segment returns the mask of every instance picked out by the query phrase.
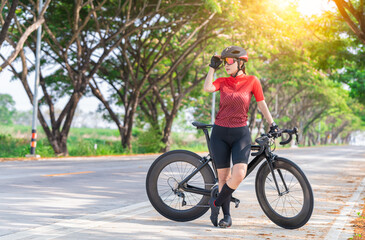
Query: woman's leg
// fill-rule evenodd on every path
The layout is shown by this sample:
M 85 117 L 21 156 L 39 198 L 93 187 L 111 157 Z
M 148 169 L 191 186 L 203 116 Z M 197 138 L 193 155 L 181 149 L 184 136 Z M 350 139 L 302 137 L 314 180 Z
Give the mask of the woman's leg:
M 246 175 L 247 171 L 247 167 L 248 165 L 244 163 L 238 163 L 234 165 L 232 169 L 232 173 L 231 178 L 226 181 L 226 184 L 232 189 L 237 189 L 240 183 L 242 182 Z
M 230 170 L 230 164 L 231 148 L 229 144 L 225 141 L 225 137 L 227 136 L 226 132 L 226 128 L 214 125 L 212 133 L 210 144 L 211 146 L 214 162 L 217 169 L 218 176 L 218 180 L 219 192 L 220 192 L 222 188 L 231 175 Z M 210 219 L 214 226 L 218 226 L 218 218 L 220 206 L 215 206 L 214 202 L 216 197 L 212 197 L 209 202 L 211 209 L 211 214 Z
M 239 185 L 245 177 L 246 176 L 247 168 L 247 164 L 243 163 L 238 163 L 233 166 L 232 171 L 231 177 L 228 179 L 221 189 L 219 194 L 215 202 L 216 207 L 217 206 L 221 206 L 229 197 L 230 200 L 230 197 L 233 192 Z
M 247 128 L 235 129 L 232 135 L 236 135 L 237 137 L 232 145 L 232 156 L 233 166 L 231 176 L 226 182 L 223 186 L 218 197 L 215 202 L 217 206 L 221 206 L 224 211 L 224 217 L 219 223 L 219 227 L 229 227 L 233 224 L 230 215 L 230 202 L 232 194 L 238 187 L 245 177 L 247 173 L 247 165 L 251 147 L 251 139 Z
M 229 168 L 224 168 L 222 169 L 217 169 L 218 175 L 218 179 L 219 191 L 220 193 L 224 185 L 231 177 L 231 169 Z M 226 200 L 222 205 L 223 214 L 226 215 L 230 215 L 230 200 L 231 200 L 230 198 Z
M 215 201 L 215 206 L 221 206 L 224 214 L 224 218 L 220 220 L 218 225 L 223 228 L 231 227 L 232 223 L 232 222 L 230 214 L 230 205 L 232 194 L 242 181 L 245 178 L 247 170 L 247 164 L 243 163 L 238 163 L 233 166 L 232 171 L 231 177 L 225 179 L 228 179 L 221 189 L 220 193 Z
M 220 192 L 223 186 L 231 177 L 231 169 L 229 168 L 220 168 L 222 169 L 217 169 L 218 175 L 218 180 L 219 192 Z

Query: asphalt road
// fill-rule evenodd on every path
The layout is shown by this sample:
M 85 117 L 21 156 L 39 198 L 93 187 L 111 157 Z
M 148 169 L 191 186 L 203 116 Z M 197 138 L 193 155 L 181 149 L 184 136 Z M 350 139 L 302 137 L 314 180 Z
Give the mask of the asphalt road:
M 305 226 L 296 230 L 285 230 L 272 223 L 264 214 L 257 201 L 254 189 L 255 172 L 250 175 L 240 186 L 233 195 L 242 201 L 238 209 L 232 208 L 233 226 L 228 229 L 220 229 L 212 226 L 209 219 L 209 212 L 195 221 L 182 223 L 170 221 L 157 213 L 149 204 L 145 191 L 145 178 L 149 167 L 157 155 L 140 156 L 56 159 L 33 161 L 8 161 L 0 162 L 0 240 L 9 239 L 143 239 L 314 239 L 346 239 L 352 236 L 351 220 L 355 219 L 365 196 L 365 147 L 342 146 L 338 147 L 301 148 L 276 151 L 278 155 L 291 159 L 299 165 L 306 174 L 313 188 L 315 199 L 315 208 L 311 219 Z

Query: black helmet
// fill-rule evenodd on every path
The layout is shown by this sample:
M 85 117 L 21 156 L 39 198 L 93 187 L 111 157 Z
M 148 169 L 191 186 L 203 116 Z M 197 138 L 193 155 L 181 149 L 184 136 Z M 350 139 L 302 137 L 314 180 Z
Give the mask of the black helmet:
M 221 54 L 221 58 L 223 59 L 228 57 L 229 58 L 234 58 L 241 59 L 245 62 L 249 61 L 248 60 L 248 55 L 246 51 L 241 47 L 235 46 L 229 46 L 223 50 Z

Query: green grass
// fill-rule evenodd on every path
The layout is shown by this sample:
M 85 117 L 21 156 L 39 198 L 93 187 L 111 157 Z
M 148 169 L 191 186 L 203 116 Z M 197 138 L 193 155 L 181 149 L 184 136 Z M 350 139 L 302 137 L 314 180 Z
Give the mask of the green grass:
M 143 131 L 139 129 L 134 129 L 132 133 L 132 150 L 126 150 L 122 148 L 118 130 L 112 129 L 71 128 L 68 138 L 67 145 L 70 156 L 86 156 L 109 155 L 137 154 L 144 153 L 158 153 L 163 146 L 157 138 L 157 134 L 153 130 Z M 0 158 L 6 158 L 23 157 L 30 152 L 31 126 L 12 125 L 10 126 L 0 126 Z M 182 134 L 172 133 L 172 141 L 171 150 L 176 149 L 184 149 L 197 152 L 208 151 L 204 142 L 196 141 L 194 134 Z M 38 133 L 36 153 L 43 157 L 55 157 L 54 152 L 46 137 L 42 128 L 38 127 Z M 189 135 L 189 141 L 185 140 L 187 135 Z
M 114 129 L 71 128 L 67 143 L 67 145 L 70 156 L 87 156 L 110 155 L 138 154 L 143 153 L 158 153 L 163 146 L 157 136 L 158 136 L 153 130 L 143 131 L 140 129 L 133 129 L 132 146 L 131 150 L 126 150 L 122 148 L 118 130 Z M 4 126 L 0 125 L 0 158 L 6 158 L 23 157 L 30 152 L 31 127 L 18 125 Z M 205 136 L 201 134 L 187 133 L 181 133 L 171 132 L 171 143 L 170 150 L 182 149 L 194 152 L 208 152 L 205 140 Z M 44 157 L 55 157 L 54 152 L 45 135 L 42 128 L 38 126 L 38 135 L 36 153 Z M 277 141 L 276 149 L 287 148 L 291 145 L 281 146 Z
M 125 154 L 121 146 L 119 134 L 118 130 L 110 129 L 100 129 L 78 128 L 71 128 L 67 143 L 69 154 L 71 156 L 82 156 L 105 155 Z M 13 125 L 0 125 L 0 157 L 2 158 L 23 157 L 30 152 L 31 126 Z M 38 126 L 37 132 L 38 134 L 37 141 L 36 154 L 40 155 L 43 157 L 54 157 L 55 155 L 53 150 L 42 128 Z M 95 151 L 95 144 L 97 144 L 97 148 Z

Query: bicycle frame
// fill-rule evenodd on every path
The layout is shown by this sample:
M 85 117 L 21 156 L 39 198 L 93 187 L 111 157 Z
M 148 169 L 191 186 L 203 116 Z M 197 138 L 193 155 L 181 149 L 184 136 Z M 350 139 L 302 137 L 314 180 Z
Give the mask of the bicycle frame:
M 186 183 L 197 173 L 204 167 L 210 163 L 208 162 L 211 162 L 215 175 L 216 179 L 216 183 L 218 181 L 217 177 L 218 175 L 216 167 L 212 158 L 211 159 L 212 153 L 210 143 L 210 137 L 207 128 L 202 128 L 203 131 L 205 135 L 209 152 L 209 155 L 202 158 L 202 164 L 194 171 L 183 180 L 179 183 L 178 188 L 180 188 L 187 192 L 189 192 L 208 196 L 211 194 L 211 190 L 204 189 L 191 186 L 187 184 Z M 274 159 L 276 155 L 272 154 L 268 149 L 265 149 L 261 154 L 257 156 L 248 164 L 246 176 L 245 179 L 260 163 L 260 162 L 266 158 L 269 162 Z M 252 145 L 250 150 L 259 151 L 260 149 L 260 145 Z M 277 185 L 275 176 L 274 175 L 274 180 L 276 184 Z M 269 167 L 272 171 L 273 174 L 272 166 Z

